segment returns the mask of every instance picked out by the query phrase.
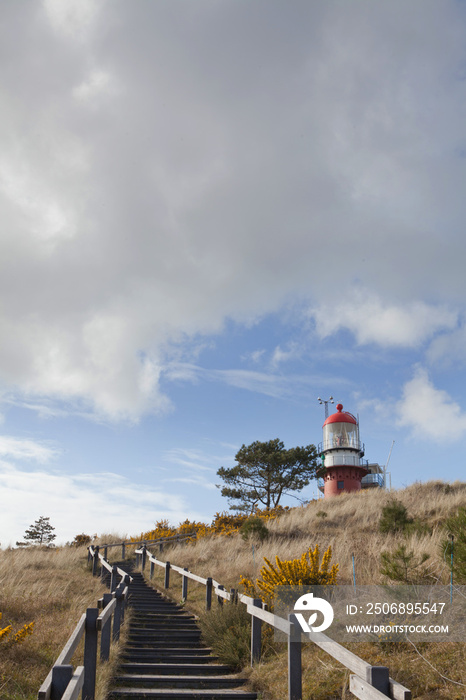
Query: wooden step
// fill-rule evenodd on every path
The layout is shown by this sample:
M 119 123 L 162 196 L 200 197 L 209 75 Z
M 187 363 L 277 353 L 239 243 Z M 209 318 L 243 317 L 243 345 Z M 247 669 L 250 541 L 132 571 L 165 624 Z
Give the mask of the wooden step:
M 207 676 L 185 675 L 171 675 L 165 674 L 155 675 L 144 674 L 140 675 L 136 674 L 123 674 L 116 676 L 115 680 L 118 685 L 123 684 L 128 684 L 132 687 L 139 686 L 145 686 L 155 688 L 185 688 L 196 689 L 213 688 L 217 689 L 224 688 L 232 688 L 240 686 L 244 684 L 245 680 L 226 675 Z
M 126 675 L 132 674 L 141 675 L 145 673 L 152 675 L 171 675 L 175 674 L 182 675 L 197 675 L 201 674 L 210 675 L 216 675 L 228 673 L 231 670 L 229 666 L 222 664 L 192 664 L 184 662 L 179 664 L 166 662 L 160 663 L 133 662 L 131 663 L 124 663 L 120 664 L 119 669 Z
M 109 700 L 116 700 L 120 698 L 131 698 L 131 700 L 142 700 L 146 698 L 150 698 L 156 700 L 161 700 L 166 697 L 172 700 L 185 700 L 188 698 L 207 700 L 257 700 L 257 694 L 239 689 L 205 689 L 161 688 L 157 689 L 127 688 L 120 688 L 110 691 Z

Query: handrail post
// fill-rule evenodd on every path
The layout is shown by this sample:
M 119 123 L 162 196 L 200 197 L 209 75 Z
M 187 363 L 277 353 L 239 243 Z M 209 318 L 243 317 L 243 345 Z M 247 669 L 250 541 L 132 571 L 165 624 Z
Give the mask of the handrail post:
M 377 690 L 388 697 L 390 697 L 389 668 L 384 666 L 372 666 L 366 669 L 366 681 Z
M 123 622 L 123 593 L 125 585 L 122 581 L 117 587 L 115 591 L 116 606 L 115 609 L 113 621 L 113 640 L 115 641 L 119 640 L 121 623 Z
M 238 594 L 236 589 L 234 588 L 230 588 L 230 602 L 236 604 L 238 603 Z
M 170 563 L 168 560 L 165 564 L 165 570 L 164 585 L 165 589 L 169 589 L 170 579 Z
M 187 597 L 188 589 L 188 577 L 186 576 L 182 576 L 182 601 L 186 601 Z M 188 571 L 188 567 L 184 567 L 184 571 Z
M 107 560 L 108 558 L 108 548 L 106 545 L 104 548 L 104 559 Z
M 96 674 L 98 637 L 97 630 L 97 620 L 99 613 L 98 608 L 88 608 L 86 611 L 85 634 L 84 653 L 84 661 L 85 673 L 82 694 L 83 700 L 94 700 L 95 694 Z
M 211 609 L 212 595 L 213 582 L 211 577 L 208 577 L 206 581 L 206 611 L 208 611 Z
M 121 551 L 122 560 L 125 560 L 125 542 L 123 542 L 122 545 L 122 553 Z
M 52 676 L 50 700 L 61 700 L 62 697 L 73 675 L 73 667 L 70 665 L 57 665 L 52 667 Z
M 256 662 L 260 660 L 261 654 L 261 631 L 262 621 L 258 618 L 253 615 L 251 617 L 251 666 Z M 262 600 L 259 598 L 253 598 L 253 604 L 254 606 L 262 609 Z
M 118 573 L 117 568 L 118 568 L 115 564 L 112 568 L 110 583 L 110 590 L 113 594 L 117 586 L 117 581 Z
M 99 560 L 99 547 L 98 545 L 94 548 L 93 563 L 92 571 L 93 577 L 97 575 L 98 564 Z
M 141 568 L 143 572 L 145 570 L 146 560 L 146 546 L 145 543 L 142 547 L 142 559 Z
M 302 670 L 301 647 L 301 628 L 294 614 L 289 614 L 288 619 L 291 626 L 288 641 L 288 700 L 302 700 Z
M 110 653 L 111 635 L 111 616 L 104 624 L 101 629 L 100 642 L 100 661 L 108 661 Z M 111 593 L 104 593 L 103 596 L 103 609 L 112 601 L 113 597 Z
M 221 606 L 223 606 L 223 599 L 222 597 L 217 595 L 218 604 Z M 220 590 L 225 590 L 224 586 L 223 585 L 219 585 L 218 588 Z
M 150 580 L 152 580 L 154 572 L 155 565 L 153 561 L 151 559 L 150 562 Z
M 159 552 L 160 554 L 163 553 L 164 546 L 162 541 L 161 543 L 160 541 L 159 546 Z

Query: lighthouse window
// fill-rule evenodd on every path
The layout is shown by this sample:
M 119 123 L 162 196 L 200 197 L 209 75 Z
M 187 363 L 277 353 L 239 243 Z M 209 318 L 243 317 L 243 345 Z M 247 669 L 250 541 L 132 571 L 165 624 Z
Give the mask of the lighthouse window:
M 344 489 L 344 481 L 338 481 L 337 484 L 337 488 L 340 489 Z
M 342 423 L 332 423 L 324 426 L 324 449 L 339 447 L 358 447 L 358 437 L 357 426 L 353 424 L 341 422 Z

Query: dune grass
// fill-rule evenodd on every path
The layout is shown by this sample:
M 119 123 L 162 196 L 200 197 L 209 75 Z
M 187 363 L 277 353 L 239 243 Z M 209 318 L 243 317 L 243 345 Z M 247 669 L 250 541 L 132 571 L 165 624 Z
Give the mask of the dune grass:
M 303 552 L 318 544 L 322 554 L 330 544 L 333 551 L 332 562 L 340 565 L 338 584 L 351 584 L 353 579 L 352 558 L 354 553 L 358 586 L 383 582 L 380 551 L 393 551 L 401 544 L 412 550 L 430 554 L 424 574 L 427 581 L 448 583 L 449 567 L 442 554 L 446 519 L 466 504 L 466 483 L 418 483 L 392 494 L 380 491 L 343 494 L 336 499 L 314 501 L 307 506 L 293 509 L 267 523 L 269 538 L 244 541 L 240 535 L 205 537 L 193 543 L 172 545 L 156 556 L 205 577 L 212 576 L 227 588 L 237 588 L 241 575 L 253 579 L 258 576 L 265 556 L 273 562 L 275 555 L 287 560 L 300 557 Z M 89 573 L 86 548 L 63 547 L 54 549 L 0 550 L 0 611 L 3 615 L 0 627 L 11 623 L 14 631 L 34 620 L 34 633 L 18 645 L 0 644 L 0 697 L 4 700 L 35 700 L 39 688 L 86 607 L 95 607 L 98 600 L 107 589 Z M 409 688 L 417 700 L 464 700 L 466 696 L 466 645 L 458 643 L 425 644 L 415 649 L 408 644 L 354 643 L 350 647 L 358 656 L 375 665 L 389 665 L 391 676 Z M 205 588 L 190 580 L 186 607 L 200 616 L 203 628 L 219 646 L 231 663 L 240 654 L 249 686 L 257 691 L 261 700 L 283 700 L 287 695 L 287 669 L 286 646 L 273 640 L 273 634 L 264 627 L 264 652 L 262 661 L 251 668 L 245 659 L 244 619 L 235 615 L 223 616 L 214 598 L 212 613 L 205 613 Z M 349 672 L 323 651 L 307 643 L 303 651 L 303 700 L 330 700 L 353 697 L 348 690 Z M 394 496 L 405 505 L 409 516 L 424 526 L 406 533 L 380 534 L 378 524 L 382 509 Z M 110 663 L 100 666 L 98 674 L 98 700 L 104 700 L 119 650 L 116 645 Z M 172 570 L 170 589 L 166 593 L 179 603 L 181 599 L 181 577 Z M 153 585 L 163 591 L 163 568 L 155 567 Z M 116 534 L 100 536 L 100 544 L 124 540 Z M 110 562 L 119 559 L 122 551 L 117 547 L 108 550 Z M 79 650 L 72 663 L 79 664 Z M 150 578 L 148 565 L 144 574 Z M 126 624 L 121 631 L 124 639 Z
M 343 494 L 336 499 L 315 501 L 306 506 L 293 509 L 267 524 L 270 534 L 266 540 L 244 541 L 240 535 L 225 537 L 206 537 L 193 543 L 169 546 L 162 555 L 155 553 L 156 558 L 184 567 L 203 577 L 211 576 L 224 585 L 226 589 L 237 587 L 241 575 L 254 579 L 258 576 L 265 557 L 273 561 L 276 555 L 285 560 L 299 557 L 312 546 L 318 544 L 322 554 L 330 544 L 333 551 L 332 562 L 340 564 L 339 585 L 353 583 L 352 553 L 355 558 L 356 579 L 359 586 L 387 582 L 381 571 L 381 551 L 393 551 L 401 544 L 416 552 L 426 552 L 429 556 L 424 572 L 425 582 L 448 583 L 449 567 L 442 555 L 441 543 L 445 537 L 444 521 L 466 503 L 466 483 L 429 482 L 425 484 L 416 484 L 391 494 L 384 491 L 365 491 L 355 494 Z M 466 643 L 425 643 L 415 648 L 407 643 L 354 643 L 349 646 L 353 652 L 373 665 L 388 665 L 391 677 L 411 689 L 416 700 L 464 700 L 466 696 Z M 349 691 L 349 672 L 331 657 L 309 643 L 303 647 L 303 688 L 305 700 L 329 700 L 354 697 Z M 265 653 L 261 662 L 252 668 L 247 663 L 243 670 L 251 687 L 261 694 L 261 700 L 283 700 L 287 695 L 287 666 L 286 645 L 273 641 L 269 631 L 265 636 Z M 186 608 L 199 615 L 204 630 L 208 630 L 207 641 L 214 644 L 220 653 L 227 643 L 227 654 L 233 653 L 234 632 L 230 617 L 225 616 L 224 634 L 222 633 L 221 616 L 215 602 L 211 613 L 205 613 L 205 587 L 190 580 Z M 377 531 L 382 509 L 394 496 L 406 506 L 409 516 L 424 526 L 405 533 L 383 534 Z M 165 592 L 177 602 L 181 601 L 181 576 L 172 570 L 170 589 Z M 163 592 L 163 568 L 155 567 L 152 583 Z M 239 620 L 237 638 L 244 634 Z M 144 575 L 149 579 L 148 565 Z
M 35 700 L 39 689 L 74 628 L 87 607 L 97 607 L 97 601 L 107 589 L 101 582 L 99 577 L 93 577 L 88 569 L 86 548 L 48 548 L 31 548 L 0 551 L 0 610 L 2 614 L 1 627 L 11 624 L 14 631 L 33 621 L 35 631 L 20 644 L 0 641 L 0 697 L 4 700 Z M 104 700 L 106 677 L 112 664 L 100 667 L 98 683 L 100 700 Z M 78 649 L 73 659 L 73 665 L 78 665 L 82 649 Z M 114 660 L 118 650 L 117 646 L 111 653 Z

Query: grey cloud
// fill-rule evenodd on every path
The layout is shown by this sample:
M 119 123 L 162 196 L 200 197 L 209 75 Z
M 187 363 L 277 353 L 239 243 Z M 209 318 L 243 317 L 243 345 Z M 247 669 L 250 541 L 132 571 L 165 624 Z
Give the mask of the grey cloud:
M 465 142 L 464 10 L 459 3 L 420 0 L 409 3 L 233 1 L 101 3 L 95 15 L 78 14 L 76 2 L 65 16 L 51 0 L 41 6 L 7 2 L 2 44 L 7 60 L 2 62 L 0 208 L 2 219 L 0 282 L 2 347 L 0 351 L 0 374 L 5 384 L 31 394 L 82 400 L 100 414 L 136 418 L 146 410 L 169 410 L 170 403 L 157 386 L 172 342 L 220 331 L 227 316 L 247 323 L 292 299 L 306 297 L 316 306 L 336 300 L 357 282 L 382 298 L 386 306 L 415 302 L 461 304 L 463 299 Z

